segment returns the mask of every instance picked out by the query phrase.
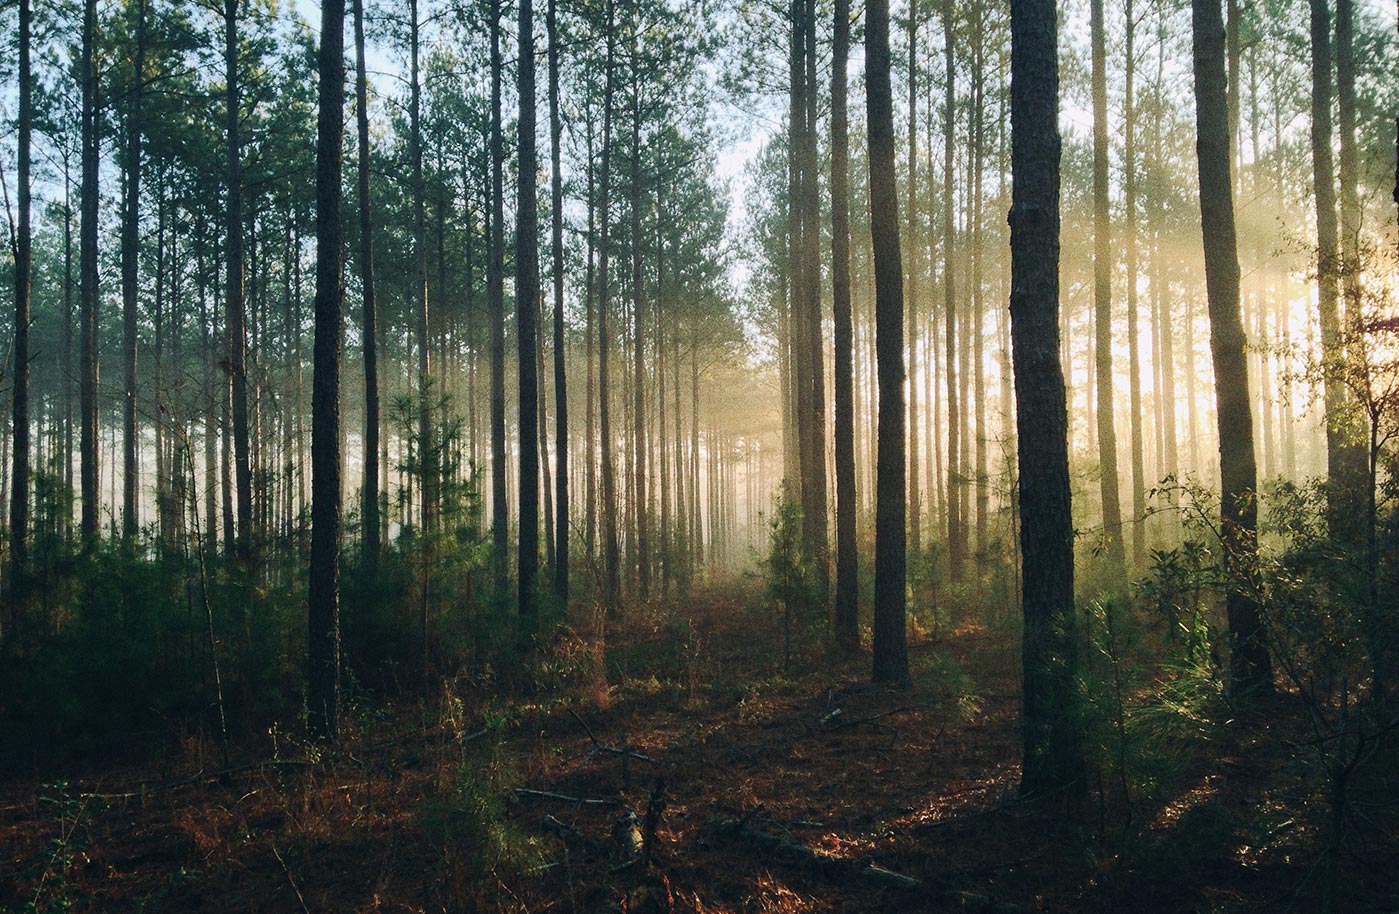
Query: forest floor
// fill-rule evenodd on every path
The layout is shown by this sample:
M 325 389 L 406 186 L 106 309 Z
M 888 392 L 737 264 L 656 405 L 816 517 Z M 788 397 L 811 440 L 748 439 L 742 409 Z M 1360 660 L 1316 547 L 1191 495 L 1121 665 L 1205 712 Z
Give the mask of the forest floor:
M 332 912 L 408 911 L 903 911 L 912 910 L 1181 911 L 1310 910 L 1322 881 L 1315 775 L 1285 746 L 1306 736 L 1301 716 L 1286 700 L 1229 725 L 1216 745 L 1183 761 L 1147 800 L 1095 782 L 1085 805 L 1069 814 L 1061 802 L 1017 800 L 1019 685 L 1014 635 L 969 624 L 912 644 L 913 687 L 901 690 L 868 685 L 867 658 L 839 664 L 810 648 L 783 673 L 780 627 L 755 603 L 751 587 L 715 589 L 677 609 L 658 607 L 627 621 L 627 645 L 607 652 L 608 687 L 597 680 L 596 653 L 586 637 L 560 642 L 534 696 L 505 706 L 474 701 L 472 683 L 455 684 L 460 700 L 402 701 L 355 714 L 339 746 L 322 752 L 276 733 L 241 746 L 229 766 L 211 744 L 195 740 L 147 765 L 76 769 L 64 787 L 34 781 L 0 784 L 0 903 L 0 910 Z M 642 834 L 651 800 L 663 805 L 646 865 L 618 849 L 636 834 L 616 823 L 631 810 Z M 1377 902 L 1393 903 L 1394 873 L 1347 865 L 1348 885 Z M 901 887 L 884 870 L 919 881 Z

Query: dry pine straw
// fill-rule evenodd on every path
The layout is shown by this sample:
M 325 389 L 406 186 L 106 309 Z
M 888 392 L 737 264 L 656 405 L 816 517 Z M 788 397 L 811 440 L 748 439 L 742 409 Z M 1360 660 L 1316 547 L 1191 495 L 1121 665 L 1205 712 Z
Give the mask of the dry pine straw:
M 1189 910 L 1269 897 L 1298 877 L 1306 855 L 1258 852 L 1194 861 L 1195 871 L 1164 873 L 1126 863 L 1104 839 L 1123 812 L 1108 806 L 1071 820 L 1053 805 L 1014 803 L 1019 751 L 1017 661 L 1008 639 L 966 626 L 939 644 L 914 644 L 914 669 L 937 654 L 959 662 L 980 699 L 970 710 L 930 675 L 903 692 L 866 685 L 862 660 L 839 668 L 817 657 L 789 680 L 772 675 L 769 625 L 733 599 L 707 599 L 692 606 L 709 685 L 695 702 L 683 688 L 616 688 L 607 709 L 575 703 L 523 706 L 499 749 L 532 790 L 606 802 L 580 804 L 547 796 L 521 794 L 509 806 L 510 819 L 544 847 L 545 868 L 467 887 L 421 826 L 420 804 L 449 790 L 464 748 L 437 724 L 424 731 L 421 708 L 404 705 L 368 733 L 355 732 L 313 765 L 248 766 L 216 778 L 196 777 L 201 747 L 189 746 L 172 779 L 152 766 L 89 773 L 71 790 L 130 796 L 78 800 L 80 827 L 71 864 L 60 875 L 52 842 L 57 826 L 35 783 L 11 783 L 0 798 L 1 910 L 66 896 L 88 910 L 243 911 L 444 911 L 469 901 L 488 911 L 848 911 L 933 909 L 938 893 L 951 889 L 997 897 L 1027 910 L 1116 910 Z M 924 882 L 925 891 L 892 894 L 764 854 L 714 832 L 717 818 L 743 818 L 753 827 L 830 855 L 864 859 Z M 1176 843 L 1190 803 L 1232 791 L 1245 803 L 1271 791 L 1266 768 L 1234 758 L 1151 815 L 1150 840 Z M 642 815 L 658 779 L 664 777 L 666 802 L 651 867 L 623 866 L 606 850 L 620 804 Z M 629 785 L 617 749 L 626 745 L 654 762 L 629 757 Z M 1265 752 L 1241 734 L 1241 752 Z M 563 840 L 558 825 L 580 837 Z

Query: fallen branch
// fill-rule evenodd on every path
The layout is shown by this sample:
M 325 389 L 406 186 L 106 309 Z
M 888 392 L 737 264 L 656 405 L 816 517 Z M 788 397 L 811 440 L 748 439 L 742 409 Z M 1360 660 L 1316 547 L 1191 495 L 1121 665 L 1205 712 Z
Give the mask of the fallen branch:
M 631 775 L 630 762 L 632 758 L 655 765 L 661 764 L 657 760 L 636 751 L 630 746 L 615 747 L 607 745 L 601 742 L 587 723 L 578 713 L 570 709 L 569 714 L 574 717 L 584 729 L 593 745 L 595 751 L 600 751 L 621 758 L 623 787 L 629 789 L 631 785 Z
M 779 857 L 811 867 L 823 876 L 838 881 L 858 879 L 886 888 L 912 892 L 923 887 L 919 880 L 874 865 L 868 859 L 838 857 L 748 826 L 746 818 L 738 820 L 723 820 L 716 823 L 715 829 L 717 833 L 729 836 Z
M 292 759 L 290 760 L 272 760 L 231 767 L 212 772 L 201 772 L 191 776 L 143 788 L 137 791 L 122 793 L 81 793 L 80 797 L 84 799 L 117 800 L 138 799 L 160 791 L 203 782 L 222 779 L 233 775 L 270 768 L 293 767 L 304 767 L 310 764 L 307 760 Z
M 911 706 L 903 706 L 865 717 L 853 719 L 847 719 L 843 718 L 844 708 L 837 708 L 823 715 L 818 723 L 821 728 L 828 731 L 848 728 L 864 724 L 873 724 L 886 718 L 899 714 L 914 710 Z
M 301 891 L 294 877 L 282 856 L 274 843 L 272 849 L 275 857 L 283 869 L 298 899 L 305 914 L 310 914 L 309 908 Z
M 607 798 L 594 798 L 578 797 L 546 791 L 523 788 L 515 788 L 514 792 L 520 797 L 533 797 L 556 800 L 577 805 L 585 805 L 615 807 L 624 805 L 620 800 Z
M 606 845 L 568 825 L 564 823 L 552 815 L 546 815 L 543 819 L 544 828 L 559 837 L 566 843 L 572 842 L 580 845 L 595 853 L 602 854 L 608 853 Z
M 822 876 L 837 882 L 860 880 L 876 887 L 903 892 L 922 892 L 935 895 L 945 904 L 957 909 L 995 914 L 1023 914 L 1023 908 L 980 894 L 944 888 L 873 864 L 869 859 L 838 857 L 751 827 L 747 824 L 757 810 L 738 820 L 720 820 L 713 825 L 715 833 L 739 840 L 753 847 L 794 863 L 810 867 Z

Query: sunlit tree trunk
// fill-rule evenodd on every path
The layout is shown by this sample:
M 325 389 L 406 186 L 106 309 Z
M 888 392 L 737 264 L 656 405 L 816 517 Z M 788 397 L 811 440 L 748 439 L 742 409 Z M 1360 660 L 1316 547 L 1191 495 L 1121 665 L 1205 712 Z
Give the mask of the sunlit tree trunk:
M 962 580 L 966 535 L 961 509 L 962 469 L 960 458 L 961 412 L 959 408 L 958 389 L 957 340 L 955 258 L 956 254 L 954 215 L 955 187 L 955 71 L 953 28 L 953 0 L 943 0 L 942 9 L 945 72 L 944 101 L 943 205 L 942 210 L 944 319 L 947 437 L 947 480 L 945 502 L 947 509 L 949 576 L 954 583 Z
M 140 192 L 142 164 L 142 108 L 144 81 L 146 5 L 145 0 L 137 0 L 132 73 L 125 114 L 126 124 L 125 150 L 123 169 L 125 181 L 121 233 L 121 291 L 123 307 L 123 486 L 122 531 L 127 538 L 135 536 L 139 525 L 137 499 L 139 475 L 136 404 L 137 398 L 137 366 Z
M 608 326 L 610 303 L 610 279 L 609 275 L 611 155 L 614 86 L 615 8 L 613 0 L 608 0 L 603 108 L 603 128 L 598 216 L 600 224 L 600 237 L 598 253 L 598 311 L 599 433 L 601 441 L 601 490 L 604 560 L 603 605 L 607 618 L 616 618 L 620 612 L 620 560 L 617 524 L 616 487 L 611 427 L 609 358 L 611 345 Z
M 1132 495 L 1132 569 L 1142 571 L 1146 563 L 1145 495 L 1146 491 L 1138 301 L 1139 252 L 1137 214 L 1136 112 L 1135 89 L 1135 25 L 1134 0 L 1125 0 L 1124 95 L 1124 216 L 1128 341 Z
M 852 307 L 851 303 L 848 163 L 847 62 L 850 37 L 850 0 L 835 0 L 831 89 L 831 175 L 832 275 L 834 332 L 834 431 L 836 490 L 836 569 L 834 623 L 836 644 L 842 651 L 853 654 L 859 647 L 858 604 L 858 554 L 856 538 L 857 505 L 856 501 Z
M 1219 440 L 1221 492 L 1221 531 L 1226 572 L 1238 577 L 1253 575 L 1256 547 L 1257 487 L 1244 334 L 1240 317 L 1239 272 L 1231 182 L 1224 63 L 1224 28 L 1218 0 L 1192 0 L 1192 33 L 1200 199 Z M 1270 663 L 1260 611 L 1242 580 L 1229 583 L 1225 604 L 1230 628 L 1232 688 L 1239 695 L 1271 689 Z
M 1114 382 L 1112 349 L 1111 281 L 1114 259 L 1111 255 L 1105 33 L 1103 0 L 1091 0 L 1093 143 L 1095 362 L 1097 391 L 1097 439 L 1100 464 L 1102 515 L 1108 560 L 1118 569 L 1124 566 L 1124 557 L 1114 414 Z
M 361 344 L 364 373 L 364 407 L 362 513 L 363 561 L 368 572 L 376 570 L 381 550 L 379 470 L 380 411 L 378 369 L 377 303 L 374 266 L 372 204 L 370 193 L 370 149 L 368 103 L 368 87 L 364 24 L 364 0 L 353 0 L 354 36 L 356 55 L 357 178 L 362 304 Z
M 490 130 L 491 198 L 489 234 L 488 283 L 490 374 L 491 478 L 492 528 L 494 584 L 497 599 L 504 599 L 508 582 L 508 509 L 505 414 L 504 239 L 503 170 L 504 156 L 501 105 L 502 84 L 501 27 L 501 0 L 490 0 L 491 34 L 491 126 Z
M 1328 516 L 1333 535 L 1345 539 L 1358 533 L 1354 520 L 1361 516 L 1353 496 L 1360 489 L 1348 472 L 1349 424 L 1345 416 L 1347 399 L 1341 373 L 1344 354 L 1341 350 L 1341 321 L 1339 311 L 1339 280 L 1342 270 L 1338 236 L 1331 108 L 1332 86 L 1332 51 L 1329 8 L 1326 0 L 1310 0 L 1311 62 L 1311 148 L 1313 171 L 1313 193 L 1316 207 L 1318 312 L 1321 334 L 1327 456 L 1327 474 L 1330 482 Z
M 565 356 L 564 275 L 563 258 L 563 202 L 561 160 L 562 127 L 560 114 L 559 77 L 560 51 L 557 23 L 556 0 L 548 0 L 547 16 L 550 141 L 551 167 L 551 219 L 553 302 L 553 364 L 556 406 L 555 425 L 556 483 L 555 506 L 555 533 L 553 590 L 563 612 L 567 613 L 569 592 L 569 457 L 567 383 Z
M 921 276 L 921 245 L 917 229 L 918 171 L 919 150 L 918 145 L 917 93 L 918 83 L 917 51 L 918 31 L 918 0 L 909 0 L 907 27 L 908 135 L 907 224 L 907 268 L 909 280 L 905 291 L 907 372 L 908 454 L 908 524 L 909 546 L 916 554 L 921 548 L 921 521 L 918 418 L 917 354 L 919 316 L 917 291 Z
M 251 556 L 253 493 L 246 362 L 247 334 L 244 289 L 244 263 L 240 122 L 241 93 L 238 54 L 238 0 L 224 0 L 226 139 L 226 278 L 225 283 L 228 355 L 231 389 L 231 415 L 236 503 L 236 546 L 245 563 Z

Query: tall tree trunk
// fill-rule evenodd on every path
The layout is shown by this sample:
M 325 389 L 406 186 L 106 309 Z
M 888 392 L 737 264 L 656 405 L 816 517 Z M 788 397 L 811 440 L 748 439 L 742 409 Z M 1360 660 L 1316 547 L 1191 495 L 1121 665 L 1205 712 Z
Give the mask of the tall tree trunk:
M 620 560 L 617 525 L 616 486 L 610 408 L 610 371 L 609 359 L 611 344 L 608 322 L 610 306 L 610 232 L 611 140 L 613 116 L 615 35 L 615 0 L 607 0 L 606 53 L 603 105 L 604 109 L 598 217 L 600 224 L 600 239 L 598 251 L 598 309 L 599 433 L 601 441 L 601 490 L 604 551 L 603 603 L 607 618 L 614 619 L 620 614 Z
M 567 383 L 565 357 L 564 279 L 563 256 L 563 202 L 561 160 L 561 133 L 559 70 L 560 51 L 557 24 L 557 0 L 549 0 L 547 9 L 549 104 L 551 172 L 551 227 L 553 295 L 553 366 L 556 404 L 555 431 L 556 486 L 555 493 L 555 531 L 553 591 L 562 611 L 567 613 L 569 592 L 569 486 Z
M 362 296 L 361 341 L 364 372 L 364 407 L 362 509 L 362 559 L 366 570 L 373 573 L 377 568 L 382 546 L 380 537 L 379 472 L 380 410 L 377 358 L 378 354 L 377 308 L 373 244 L 372 200 L 370 194 L 370 151 L 367 70 L 364 27 L 364 0 L 353 0 L 354 38 L 356 53 L 357 182 Z
M 917 359 L 918 345 L 918 285 L 921 278 L 921 243 L 917 229 L 918 167 L 917 77 L 918 0 L 910 0 L 907 25 L 908 59 L 908 143 L 907 226 L 908 280 L 905 291 L 907 362 L 908 424 L 908 504 L 909 546 L 915 554 L 921 550 L 921 522 L 918 415 Z
M 631 453 L 636 562 L 639 595 L 643 602 L 649 598 L 650 580 L 649 518 L 650 508 L 647 484 L 646 458 L 647 448 L 645 399 L 644 326 L 644 297 L 642 269 L 641 206 L 641 115 L 640 98 L 641 88 L 639 74 L 634 74 L 632 90 L 632 117 L 629 212 L 631 261 L 633 382 L 632 387 L 632 449 Z
M 522 647 L 531 645 L 537 629 L 537 596 L 535 592 L 539 554 L 540 472 L 539 434 L 540 408 L 536 357 L 540 288 L 538 253 L 536 103 L 533 19 L 533 0 L 520 0 L 517 86 L 519 99 L 515 301 L 518 366 L 519 433 L 519 497 L 518 584 L 519 635 Z
M 803 463 L 803 513 L 805 536 L 814 561 L 821 605 L 825 607 L 829 592 L 829 554 L 826 455 L 826 402 L 824 346 L 821 312 L 821 244 L 817 132 L 818 90 L 817 80 L 816 0 L 805 0 L 802 19 L 804 48 L 805 122 L 802 134 L 802 182 L 801 198 L 804 216 L 802 274 L 804 336 L 808 343 L 803 354 L 807 361 L 808 410 L 805 414 L 808 458 Z
M 82 134 L 80 250 L 80 478 L 82 509 L 80 527 L 84 550 L 89 551 L 96 545 L 99 529 L 99 481 L 97 412 L 99 299 L 98 250 L 99 179 L 98 170 L 98 95 L 99 89 L 95 51 L 97 21 L 96 0 L 85 0 L 81 56 Z
M 962 580 L 966 535 L 961 509 L 962 469 L 960 462 L 960 435 L 962 423 L 958 398 L 958 366 L 956 362 L 956 306 L 954 205 L 955 165 L 955 70 L 953 35 L 953 0 L 943 0 L 942 9 L 945 66 L 943 192 L 943 275 L 946 363 L 946 385 L 948 444 L 947 459 L 947 495 L 949 576 L 954 583 Z
M 437 464 L 438 447 L 432 440 L 433 391 L 431 373 L 428 279 L 428 260 L 425 217 L 425 187 L 422 162 L 423 156 L 421 116 L 420 29 L 418 0 L 409 0 L 410 62 L 409 137 L 415 266 L 413 298 L 418 364 L 418 425 L 421 498 L 421 526 L 425 533 L 432 531 L 436 520 Z
M 225 0 L 224 19 L 226 86 L 226 225 L 227 239 L 225 247 L 229 369 L 231 384 L 231 409 L 236 491 L 237 548 L 245 563 L 251 556 L 253 497 L 246 362 L 247 338 L 243 267 L 243 234 L 238 43 L 238 0 Z
M 1342 264 L 1339 255 L 1331 112 L 1332 80 L 1332 51 L 1328 0 L 1310 0 L 1311 62 L 1311 147 L 1313 170 L 1313 190 L 1316 208 L 1318 309 L 1322 343 L 1322 362 L 1326 431 L 1329 519 L 1333 535 L 1346 540 L 1359 532 L 1354 520 L 1361 516 L 1353 495 L 1358 489 L 1348 477 L 1347 448 L 1351 435 L 1345 414 L 1347 397 L 1341 372 L 1343 361 L 1338 287 Z
M 585 553 L 590 564 L 596 561 L 597 513 L 597 465 L 595 344 L 597 238 L 596 234 L 597 182 L 594 152 L 595 122 L 592 107 L 588 106 L 586 119 L 587 138 L 587 259 L 584 294 L 585 306 L 585 337 L 586 369 L 585 430 L 583 451 L 586 457 L 585 470 L 585 509 L 584 513 Z
M 342 145 L 344 126 L 344 0 L 322 0 L 316 182 L 316 234 L 317 238 L 312 421 L 312 518 L 308 612 L 308 730 L 313 737 L 334 739 L 338 731 L 339 691 L 339 585 L 341 524 L 340 365 L 343 340 L 343 284 Z M 361 220 L 368 221 L 362 206 Z
M 989 493 L 986 408 L 983 265 L 982 227 L 983 223 L 983 175 L 985 151 L 984 122 L 985 45 L 984 22 L 980 7 L 974 7 L 972 31 L 972 112 L 969 132 L 971 149 L 970 156 L 972 178 L 969 207 L 971 254 L 970 334 L 964 335 L 964 340 L 969 338 L 972 363 L 973 408 L 976 430 L 974 445 L 975 487 L 975 558 L 978 566 L 984 561 L 988 542 Z M 977 582 L 980 587 L 981 576 L 978 572 Z
M 22 624 L 28 562 L 30 441 L 29 412 L 29 338 L 32 248 L 31 207 L 31 159 L 33 107 L 31 58 L 32 20 L 31 0 L 19 0 L 18 23 L 18 99 L 17 172 L 18 222 L 14 250 L 14 310 L 13 454 L 10 514 L 10 630 Z
M 1135 71 L 1135 22 L 1134 0 L 1125 0 L 1124 97 L 1124 206 L 1126 278 L 1126 302 L 1128 329 L 1129 385 L 1131 440 L 1133 571 L 1142 571 L 1146 565 L 1146 489 L 1144 451 L 1141 367 L 1139 339 L 1138 290 L 1139 261 L 1138 254 L 1136 131 Z
M 1097 438 L 1100 468 L 1103 528 L 1107 547 L 1106 555 L 1113 568 L 1122 570 L 1125 564 L 1118 476 L 1117 449 L 1114 416 L 1114 383 L 1112 347 L 1111 282 L 1113 263 L 1110 233 L 1110 220 L 1105 30 L 1103 0 L 1091 0 L 1093 143 L 1095 364 L 1097 391 Z
M 834 333 L 834 434 L 836 489 L 836 567 L 834 625 L 837 646 L 848 655 L 859 650 L 857 513 L 854 445 L 853 330 L 851 297 L 848 162 L 847 62 L 850 38 L 850 0 L 835 0 L 831 89 L 831 177 L 832 273 Z
M 1224 64 L 1224 26 L 1218 0 L 1192 0 L 1192 30 L 1200 199 L 1213 364 L 1215 375 L 1221 482 L 1221 531 L 1226 572 L 1239 577 L 1253 574 L 1256 548 L 1256 474 L 1244 334 L 1240 316 L 1238 263 L 1231 181 Z M 1240 695 L 1271 689 L 1271 670 L 1260 611 L 1242 581 L 1231 582 L 1226 597 L 1231 647 L 1232 690 Z
M 1010 215 L 1012 279 L 1010 303 L 1020 471 L 1019 488 L 1023 585 L 1023 761 L 1021 791 L 1025 796 L 1064 792 L 1071 796 L 1084 792 L 1085 751 L 1076 708 L 1077 641 L 1073 583 L 1073 528 L 1069 487 L 1065 390 L 1059 355 L 1059 173 L 1060 153 L 1056 4 L 1051 0 L 1011 0 L 1012 205 Z
M 488 298 L 489 311 L 491 463 L 492 467 L 492 531 L 495 591 L 497 600 L 504 601 L 508 582 L 508 508 L 506 464 L 504 336 L 505 332 L 504 277 L 503 134 L 501 104 L 502 63 L 500 43 L 501 0 L 490 0 L 491 26 L 491 215 L 489 229 Z
M 885 682 L 907 682 L 908 668 L 906 641 L 906 519 L 903 303 L 903 277 L 899 238 L 889 40 L 889 9 L 887 0 L 869 0 L 866 13 L 866 75 L 870 181 L 871 233 L 875 265 L 876 335 L 879 402 L 874 576 L 873 679 Z
M 132 81 L 128 89 L 124 169 L 125 179 L 121 234 L 121 291 L 123 306 L 123 357 L 124 375 L 123 426 L 123 489 L 122 530 L 125 537 L 135 537 L 139 525 L 137 500 L 139 472 L 136 405 L 138 328 L 140 187 L 142 164 L 142 108 L 144 82 L 146 1 L 137 0 Z

